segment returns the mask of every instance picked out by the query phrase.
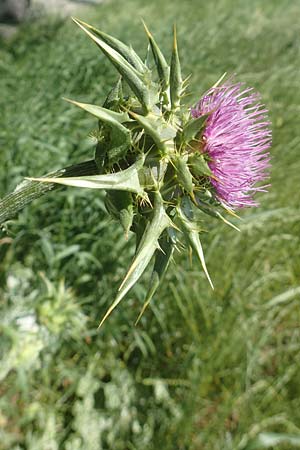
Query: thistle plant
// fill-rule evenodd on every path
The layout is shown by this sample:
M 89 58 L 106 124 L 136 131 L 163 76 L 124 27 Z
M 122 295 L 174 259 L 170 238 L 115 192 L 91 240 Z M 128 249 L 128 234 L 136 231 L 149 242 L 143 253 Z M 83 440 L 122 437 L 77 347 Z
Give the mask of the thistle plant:
M 115 38 L 75 18 L 75 23 L 90 37 L 119 73 L 119 79 L 102 106 L 67 100 L 98 119 L 98 129 L 93 133 L 96 143 L 94 159 L 59 171 L 44 177 L 27 179 L 18 189 L 0 202 L 0 223 L 8 219 L 30 201 L 59 185 L 106 190 L 105 205 L 110 216 L 122 225 L 126 239 L 131 232 L 135 235 L 136 247 L 134 258 L 113 302 L 102 319 L 100 326 L 140 278 L 153 259 L 154 263 L 148 290 L 140 317 L 161 283 L 175 250 L 189 249 L 195 252 L 209 283 L 214 288 L 206 266 L 200 238 L 206 214 L 215 218 L 238 230 L 237 226 L 228 220 L 227 215 L 236 216 L 236 209 L 258 205 L 252 196 L 258 191 L 265 191 L 268 186 L 260 184 L 268 178 L 271 132 L 266 110 L 255 92 L 230 78 L 226 81 L 222 78 L 192 107 L 183 103 L 189 81 L 182 78 L 175 28 L 173 35 L 173 49 L 169 65 L 152 35 L 144 24 L 149 43 L 146 61 L 142 60 L 133 49 Z

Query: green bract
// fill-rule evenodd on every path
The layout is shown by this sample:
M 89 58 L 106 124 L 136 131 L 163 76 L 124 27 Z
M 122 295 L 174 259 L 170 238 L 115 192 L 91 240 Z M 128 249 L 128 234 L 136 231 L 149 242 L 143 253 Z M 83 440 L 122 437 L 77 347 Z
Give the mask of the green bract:
M 94 135 L 97 140 L 94 160 L 84 166 L 79 164 L 45 177 L 28 179 L 20 190 L 20 195 L 25 192 L 22 199 L 24 205 L 35 196 L 33 184 L 39 187 L 41 193 L 46 193 L 43 183 L 50 183 L 51 188 L 56 184 L 106 190 L 106 207 L 109 214 L 122 225 L 126 236 L 132 231 L 136 237 L 136 252 L 132 263 L 114 301 L 101 321 L 100 326 L 139 279 L 154 257 L 154 265 L 149 287 L 142 312 L 149 303 L 164 276 L 175 249 L 185 244 L 197 254 L 209 284 L 213 287 L 206 265 L 199 235 L 202 230 L 201 221 L 204 212 L 231 225 L 216 208 L 223 206 L 213 196 L 210 181 L 211 173 L 206 156 L 197 151 L 208 115 L 195 119 L 191 117 L 189 108 L 181 104 L 187 84 L 182 79 L 175 28 L 170 66 L 145 24 L 145 29 L 153 56 L 155 72 L 129 46 L 81 21 L 74 19 L 75 23 L 90 37 L 119 72 L 120 78 L 108 96 L 103 106 L 94 105 L 67 100 L 98 118 L 98 130 Z M 123 86 L 126 82 L 131 92 L 129 96 L 123 96 Z M 13 201 L 12 197 L 7 200 L 7 208 Z M 21 208 L 16 205 L 14 212 Z

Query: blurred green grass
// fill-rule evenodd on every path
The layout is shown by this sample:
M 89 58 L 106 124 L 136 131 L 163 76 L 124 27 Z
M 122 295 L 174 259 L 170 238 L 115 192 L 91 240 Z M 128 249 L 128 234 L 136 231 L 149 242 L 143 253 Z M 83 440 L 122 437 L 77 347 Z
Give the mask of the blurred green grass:
M 295 0 L 266 0 L 172 1 L 112 0 L 94 9 L 84 19 L 133 45 L 141 55 L 146 54 L 146 41 L 139 17 L 143 17 L 165 52 L 170 54 L 172 24 L 176 21 L 184 74 L 191 74 L 191 104 L 225 72 L 236 73 L 238 79 L 256 87 L 270 110 L 273 125 L 272 184 L 269 194 L 261 196 L 261 208 L 243 212 L 239 233 L 207 218 L 204 223 L 209 232 L 204 238 L 207 262 L 217 290 L 211 291 L 196 261 L 192 267 L 180 254 L 162 289 L 137 327 L 133 327 L 147 284 L 147 276 L 112 315 L 100 332 L 96 330 L 98 321 L 113 298 L 132 255 L 132 243 L 125 241 L 119 228 L 107 219 L 101 194 L 73 189 L 52 192 L 47 198 L 38 200 L 7 225 L 0 238 L 1 343 L 0 348 L 0 448 L 6 450 L 38 450 L 163 449 L 197 450 L 266 448 L 263 432 L 277 433 L 278 445 L 269 437 L 269 448 L 286 449 L 299 447 L 300 423 L 300 317 L 299 174 L 300 46 L 299 25 L 300 3 Z M 101 103 L 118 76 L 102 55 L 71 22 L 50 18 L 25 24 L 13 41 L 0 43 L 0 107 L 2 114 L 0 133 L 0 196 L 13 189 L 24 176 L 39 175 L 93 155 L 93 146 L 87 135 L 95 126 L 94 120 L 62 101 L 61 96 Z

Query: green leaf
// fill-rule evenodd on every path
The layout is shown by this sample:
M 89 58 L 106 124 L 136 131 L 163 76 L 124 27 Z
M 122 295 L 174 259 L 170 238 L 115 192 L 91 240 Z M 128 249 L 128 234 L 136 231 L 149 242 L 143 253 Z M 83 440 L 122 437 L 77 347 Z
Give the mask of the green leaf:
M 13 192 L 7 195 L 2 199 L 0 199 L 0 225 L 11 219 L 28 204 L 52 190 L 59 187 L 54 183 L 47 183 L 24 180 L 21 184 L 20 183 Z M 69 177 L 97 174 L 97 168 L 95 160 L 91 160 L 77 164 L 58 170 L 47 175 L 46 178 Z
M 117 162 L 125 157 L 127 152 L 131 145 L 131 133 L 129 129 L 122 125 L 122 123 L 131 121 L 127 113 L 120 113 L 95 105 L 81 103 L 66 99 L 66 100 L 90 113 L 99 119 L 100 122 L 109 126 L 111 130 L 109 134 L 105 133 L 103 142 L 99 142 L 96 148 L 96 154 L 95 159 L 100 169 L 104 164 L 105 157 L 107 154 L 110 166 Z
M 99 327 L 101 327 L 103 323 L 128 292 L 140 278 L 148 265 L 155 251 L 158 247 L 159 238 L 162 233 L 167 227 L 171 226 L 171 222 L 165 211 L 162 199 L 159 193 L 155 193 L 154 208 L 152 220 L 147 224 L 136 254 L 131 266 L 119 289 L 118 295 L 113 303 L 107 311 L 101 321 Z
M 121 225 L 124 230 L 126 238 L 132 225 L 134 215 L 133 206 L 132 196 L 129 192 L 119 191 L 112 191 L 107 192 L 105 200 L 105 205 L 108 211 L 112 217 L 119 221 Z
M 111 90 L 107 96 L 107 97 L 103 105 L 104 108 L 111 110 L 115 110 L 119 105 L 119 104 L 123 97 L 122 86 L 122 79 L 120 76 L 116 84 Z
M 189 120 L 185 125 L 182 132 L 184 140 L 187 143 L 197 138 L 205 126 L 207 118 L 209 117 L 209 113 L 198 118 Z
M 193 178 L 186 161 L 184 157 L 182 156 L 177 156 L 172 159 L 173 163 L 176 171 L 177 179 L 179 183 L 184 189 L 187 192 L 191 195 L 193 195 Z
M 212 177 L 214 175 L 213 174 L 209 166 L 207 161 L 205 160 L 204 155 L 199 152 L 201 151 L 199 151 L 192 154 L 190 154 L 188 161 L 191 171 L 194 175 L 196 177 L 203 177 L 203 175 Z
M 133 204 L 132 202 L 127 204 L 126 208 L 121 209 L 119 214 L 120 218 L 120 223 L 125 233 L 126 240 L 127 238 L 128 240 L 128 235 L 132 225 L 134 216 L 134 211 Z
M 32 181 L 47 183 L 55 183 L 70 186 L 84 188 L 114 190 L 119 190 L 131 192 L 144 196 L 144 191 L 139 180 L 138 171 L 141 167 L 142 163 L 140 159 L 135 164 L 124 170 L 119 172 L 100 175 L 78 177 L 58 178 L 26 178 Z
M 121 113 L 113 111 L 109 109 L 96 105 L 83 103 L 65 98 L 63 99 L 77 106 L 98 118 L 99 120 L 112 126 L 118 127 L 120 129 L 128 131 L 127 128 L 122 125 L 122 123 L 131 121 L 128 115 L 126 112 Z
M 148 29 L 145 23 L 143 21 L 143 23 L 151 48 L 154 59 L 158 74 L 161 86 L 163 90 L 166 90 L 169 84 L 170 69 L 162 53 L 152 35 Z
M 180 62 L 179 57 L 177 43 L 176 31 L 176 27 L 174 26 L 173 44 L 173 48 L 172 52 L 170 70 L 170 88 L 171 104 L 172 110 L 176 110 L 180 105 L 180 98 L 182 93 L 183 87 L 183 83 L 182 79 Z
M 240 232 L 240 229 L 233 224 L 222 216 L 220 212 L 214 209 L 212 206 L 205 202 L 199 199 L 199 198 L 196 193 L 195 198 L 197 207 L 206 214 L 223 221 L 223 222 L 237 231 Z
M 169 151 L 165 143 L 173 139 L 176 135 L 176 129 L 172 125 L 168 123 L 160 116 L 150 113 L 146 116 L 139 115 L 132 112 L 130 114 L 142 127 L 148 135 L 152 137 L 159 150 L 166 154 Z
M 142 73 L 150 70 L 147 67 L 136 53 L 131 46 L 128 46 L 121 41 L 111 36 L 80 20 L 72 18 L 77 25 L 81 24 L 85 28 L 89 30 L 104 42 L 117 52 L 131 65 L 138 71 Z
M 146 112 L 150 110 L 154 100 L 149 89 L 143 81 L 143 77 L 141 73 L 137 70 L 117 51 L 112 47 L 105 42 L 102 38 L 95 36 L 95 34 L 91 33 L 84 23 L 75 19 L 73 19 L 78 26 L 90 37 L 108 58 L 116 68 L 135 94 L 138 99 Z
M 199 235 L 198 227 L 196 223 L 185 214 L 180 205 L 177 208 L 178 217 L 182 225 L 182 230 L 188 242 L 191 247 L 196 253 L 201 263 L 204 272 L 213 290 L 214 287 L 208 272 L 206 265 L 203 251 Z
M 158 288 L 162 282 L 170 261 L 172 257 L 174 250 L 174 243 L 166 235 L 159 240 L 159 248 L 155 252 L 155 259 L 154 266 L 149 285 L 149 287 L 144 304 L 140 313 L 136 321 L 136 325 L 137 324 L 145 311 Z

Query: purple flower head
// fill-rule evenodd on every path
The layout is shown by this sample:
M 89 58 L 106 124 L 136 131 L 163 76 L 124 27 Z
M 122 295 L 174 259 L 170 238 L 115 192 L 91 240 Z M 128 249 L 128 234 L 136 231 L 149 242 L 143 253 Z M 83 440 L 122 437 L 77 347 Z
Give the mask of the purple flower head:
M 245 88 L 242 83 L 231 84 L 231 80 L 220 86 L 211 88 L 191 111 L 192 117 L 196 118 L 209 113 L 203 134 L 201 150 L 208 158 L 208 164 L 213 174 L 211 182 L 215 189 L 216 195 L 221 202 L 234 209 L 259 205 L 253 198 L 254 192 L 265 192 L 268 185 L 262 186 L 256 186 L 257 182 L 265 181 L 268 177 L 268 172 L 270 156 L 268 150 L 271 144 L 271 131 L 266 109 L 259 101 L 261 97 L 250 88 Z

